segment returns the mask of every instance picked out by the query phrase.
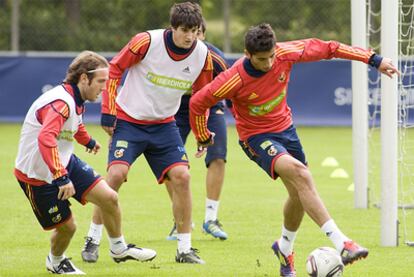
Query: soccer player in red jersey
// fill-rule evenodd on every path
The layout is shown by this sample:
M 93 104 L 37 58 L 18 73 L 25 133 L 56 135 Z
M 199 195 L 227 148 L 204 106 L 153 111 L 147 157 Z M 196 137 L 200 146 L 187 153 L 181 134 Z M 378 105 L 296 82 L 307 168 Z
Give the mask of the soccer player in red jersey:
M 85 101 L 95 101 L 104 88 L 108 77 L 108 63 L 105 58 L 91 51 L 84 51 L 75 58 L 69 67 L 64 83 L 42 94 L 32 105 L 27 114 L 22 128 L 15 169 L 15 175 L 22 189 L 26 195 L 39 222 L 45 230 L 53 230 L 51 238 L 51 247 L 50 252 L 46 259 L 46 267 L 48 271 L 58 274 L 83 274 L 64 254 L 76 230 L 75 222 L 71 212 L 69 198 L 73 197 L 83 205 L 90 201 L 101 208 L 104 221 L 110 240 L 110 255 L 117 262 L 133 259 L 144 261 L 153 259 L 156 255 L 155 251 L 126 244 L 121 232 L 121 214 L 118 202 L 118 196 L 99 175 L 87 164 L 73 154 L 73 140 L 86 147 L 87 152 L 96 154 L 100 149 L 100 144 L 91 138 L 82 122 Z
M 272 179 L 281 178 L 289 195 L 284 207 L 284 218 L 281 237 L 271 246 L 280 261 L 280 276 L 296 276 L 293 260 L 293 244 L 305 211 L 330 239 L 342 257 L 344 264 L 349 264 L 368 255 L 368 250 L 358 245 L 341 232 L 329 214 L 317 192 L 299 139 L 292 121 L 291 111 L 286 101 L 288 84 L 292 67 L 295 63 L 318 61 L 324 59 L 338 58 L 360 61 L 369 64 L 390 77 L 399 73 L 388 58 L 382 57 L 369 50 L 353 47 L 334 41 L 324 41 L 314 38 L 280 43 L 276 43 L 275 35 L 270 25 L 261 24 L 249 29 L 245 36 L 245 56 L 237 61 L 231 68 L 220 75 L 209 84 L 194 94 L 190 101 L 190 120 L 192 129 L 200 146 L 200 151 L 213 142 L 214 134 L 210 132 L 207 126 L 206 112 L 210 106 L 223 99 L 228 99 L 232 101 L 240 144 L 247 156 L 265 170 Z
M 201 8 L 197 3 L 186 2 L 173 5 L 170 11 L 170 20 L 171 28 L 152 30 L 136 34 L 111 61 L 107 88 L 103 93 L 101 126 L 111 137 L 108 161 L 108 169 L 107 182 L 114 190 L 118 191 L 127 178 L 130 167 L 140 155 L 144 155 L 159 184 L 168 179 L 173 192 L 172 208 L 178 232 L 176 263 L 204 263 L 191 244 L 192 199 L 187 155 L 174 118 L 180 104 L 181 96 L 191 90 L 197 91 L 212 80 L 212 59 L 206 45 L 196 39 L 202 20 Z M 96 207 L 82 254 L 83 261 L 96 262 L 98 258 L 98 247 L 102 234 L 102 221 L 98 207 Z M 122 87 L 117 93 L 123 74 L 128 71 Z

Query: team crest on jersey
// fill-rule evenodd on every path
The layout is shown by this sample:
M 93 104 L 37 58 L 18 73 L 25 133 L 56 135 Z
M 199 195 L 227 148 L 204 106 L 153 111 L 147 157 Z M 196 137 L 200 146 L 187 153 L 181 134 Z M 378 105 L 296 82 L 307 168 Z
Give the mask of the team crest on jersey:
M 281 84 L 282 83 L 286 81 L 286 74 L 287 73 L 283 72 L 279 75 L 278 80 Z
M 267 152 L 269 156 L 275 156 L 277 153 L 277 149 L 272 145 Z
M 52 217 L 52 222 L 57 223 L 59 223 L 62 219 L 60 212 L 59 214 L 55 215 L 57 216 Z
M 123 149 L 119 149 L 115 150 L 114 155 L 114 157 L 118 159 L 119 158 L 121 158 L 124 154 L 125 149 L 121 148 Z

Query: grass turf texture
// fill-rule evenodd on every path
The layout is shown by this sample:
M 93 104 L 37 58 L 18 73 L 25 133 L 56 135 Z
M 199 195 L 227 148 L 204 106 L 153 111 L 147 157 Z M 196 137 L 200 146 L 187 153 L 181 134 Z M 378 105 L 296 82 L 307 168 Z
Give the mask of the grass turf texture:
M 208 263 L 204 265 L 177 264 L 174 260 L 177 243 L 165 240 L 172 225 L 171 205 L 164 187 L 157 184 L 146 162 L 142 157 L 132 166 L 127 182 L 121 188 L 120 201 L 123 212 L 123 231 L 128 242 L 155 249 L 159 256 L 153 261 L 148 263 L 130 262 L 115 264 L 108 255 L 108 241 L 105 234 L 101 244 L 99 261 L 95 265 L 81 262 L 80 252 L 89 226 L 92 210 L 91 203 L 83 207 L 72 199 L 72 208 L 78 227 L 77 231 L 66 253 L 78 267 L 90 276 L 278 276 L 279 265 L 270 248 L 272 242 L 280 236 L 283 204 L 287 194 L 281 182 L 272 180 L 258 167 L 246 157 L 239 147 L 234 127 L 230 127 L 228 143 L 229 152 L 225 183 L 221 199 L 219 216 L 229 237 L 228 241 L 220 241 L 202 233 L 201 226 L 204 215 L 205 189 L 204 185 L 205 169 L 203 160 L 194 158 L 194 140 L 190 136 L 187 148 L 191 163 L 193 202 L 193 219 L 196 225 L 193 234 L 193 247 L 200 249 L 200 256 Z M 352 181 L 351 128 L 307 128 L 299 127 L 298 132 L 307 154 L 308 161 L 319 191 L 333 217 L 344 233 L 369 249 L 370 253 L 368 258 L 345 268 L 344 276 L 412 276 L 414 271 L 413 249 L 404 245 L 394 248 L 380 247 L 380 213 L 379 209 L 358 210 L 353 208 L 353 193 L 346 190 Z M 44 232 L 38 224 L 24 195 L 12 174 L 20 129 L 20 125 L 0 124 L 0 178 L 1 182 L 0 199 L 0 220 L 2 228 L 0 239 L 0 276 L 49 276 L 45 268 L 45 258 L 48 253 L 50 232 Z M 332 246 L 330 242 L 306 215 L 295 242 L 297 276 L 306 276 L 305 264 L 307 255 L 315 248 L 321 246 Z M 99 126 L 87 126 L 90 133 L 102 143 L 102 152 L 95 156 L 85 153 L 83 147 L 77 147 L 76 152 L 80 158 L 86 161 L 101 174 L 105 173 L 107 137 Z M 333 169 L 328 167 L 321 167 L 321 163 L 326 156 L 334 156 L 341 167 L 351 174 L 349 179 L 333 179 L 329 177 Z

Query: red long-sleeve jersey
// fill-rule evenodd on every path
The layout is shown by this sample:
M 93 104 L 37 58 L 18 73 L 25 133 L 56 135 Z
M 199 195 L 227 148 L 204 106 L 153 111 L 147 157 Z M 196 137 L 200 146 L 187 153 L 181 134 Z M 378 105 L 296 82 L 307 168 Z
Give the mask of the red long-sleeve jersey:
M 102 114 L 107 114 L 116 116 L 121 119 L 131 122 L 141 124 L 152 124 L 169 122 L 175 119 L 173 116 L 160 121 L 149 121 L 137 120 L 131 117 L 125 112 L 116 103 L 117 90 L 121 82 L 122 76 L 127 69 L 139 63 L 145 56 L 149 48 L 151 41 L 150 36 L 148 32 L 143 32 L 134 36 L 114 58 L 110 61 L 109 76 L 106 88 L 102 94 Z M 211 54 L 209 53 L 205 63 L 203 69 L 197 79 L 192 86 L 192 91 L 197 91 L 207 84 L 212 80 L 213 63 Z M 170 30 L 166 30 L 164 35 L 165 45 L 169 55 L 174 60 L 179 61 L 185 59 L 191 52 L 182 55 L 176 53 L 168 47 L 166 40 L 167 33 Z
M 42 157 L 49 169 L 53 174 L 54 179 L 56 179 L 67 174 L 67 170 L 61 163 L 58 152 L 57 137 L 60 133 L 65 122 L 69 115 L 69 105 L 62 100 L 57 100 L 43 107 L 36 112 L 36 118 L 42 125 L 42 127 L 37 138 L 39 150 L 42 156 Z M 77 133 L 73 136 L 77 142 L 82 145 L 87 145 L 92 139 L 88 133 L 84 125 L 80 123 Z M 41 185 L 46 183 L 43 181 L 30 178 L 23 173 L 16 169 L 15 170 L 15 176 L 21 181 L 34 185 Z M 65 84 L 64 87 L 68 93 L 75 97 L 73 90 L 70 84 Z M 79 114 L 84 112 L 84 106 L 77 106 L 77 113 Z
M 287 103 L 287 92 L 292 66 L 296 63 L 318 61 L 324 59 L 340 58 L 368 63 L 369 58 L 373 55 L 372 51 L 350 46 L 334 41 L 323 41 L 315 38 L 303 40 L 277 43 L 275 47 L 275 59 L 270 71 L 259 77 L 250 76 L 244 65 L 246 57 L 240 59 L 228 70 L 221 74 L 210 83 L 192 96 L 190 102 L 190 121 L 191 127 L 198 141 L 206 141 L 210 136 L 210 132 L 207 128 L 206 110 L 222 99 L 228 99 L 232 101 L 235 114 L 236 126 L 240 139 L 244 140 L 253 135 L 264 133 L 280 132 L 288 128 L 292 123 L 292 117 L 291 110 Z

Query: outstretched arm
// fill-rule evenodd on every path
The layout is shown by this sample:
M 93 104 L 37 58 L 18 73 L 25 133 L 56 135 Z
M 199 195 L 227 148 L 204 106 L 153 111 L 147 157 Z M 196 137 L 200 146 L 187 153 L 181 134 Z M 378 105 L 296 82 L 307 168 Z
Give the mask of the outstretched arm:
M 339 58 L 344 59 L 360 61 L 368 64 L 378 69 L 377 70 L 391 78 L 395 74 L 401 74 L 392 63 L 391 59 L 379 55 L 370 50 L 364 49 L 359 47 L 351 46 L 335 41 L 325 41 L 317 39 L 307 39 L 300 41 L 296 41 L 284 44 L 282 43 L 277 51 L 279 53 L 287 53 L 288 58 L 295 60 L 295 59 L 299 62 L 304 62 L 315 61 L 323 59 Z M 294 50 L 283 50 L 288 46 Z

